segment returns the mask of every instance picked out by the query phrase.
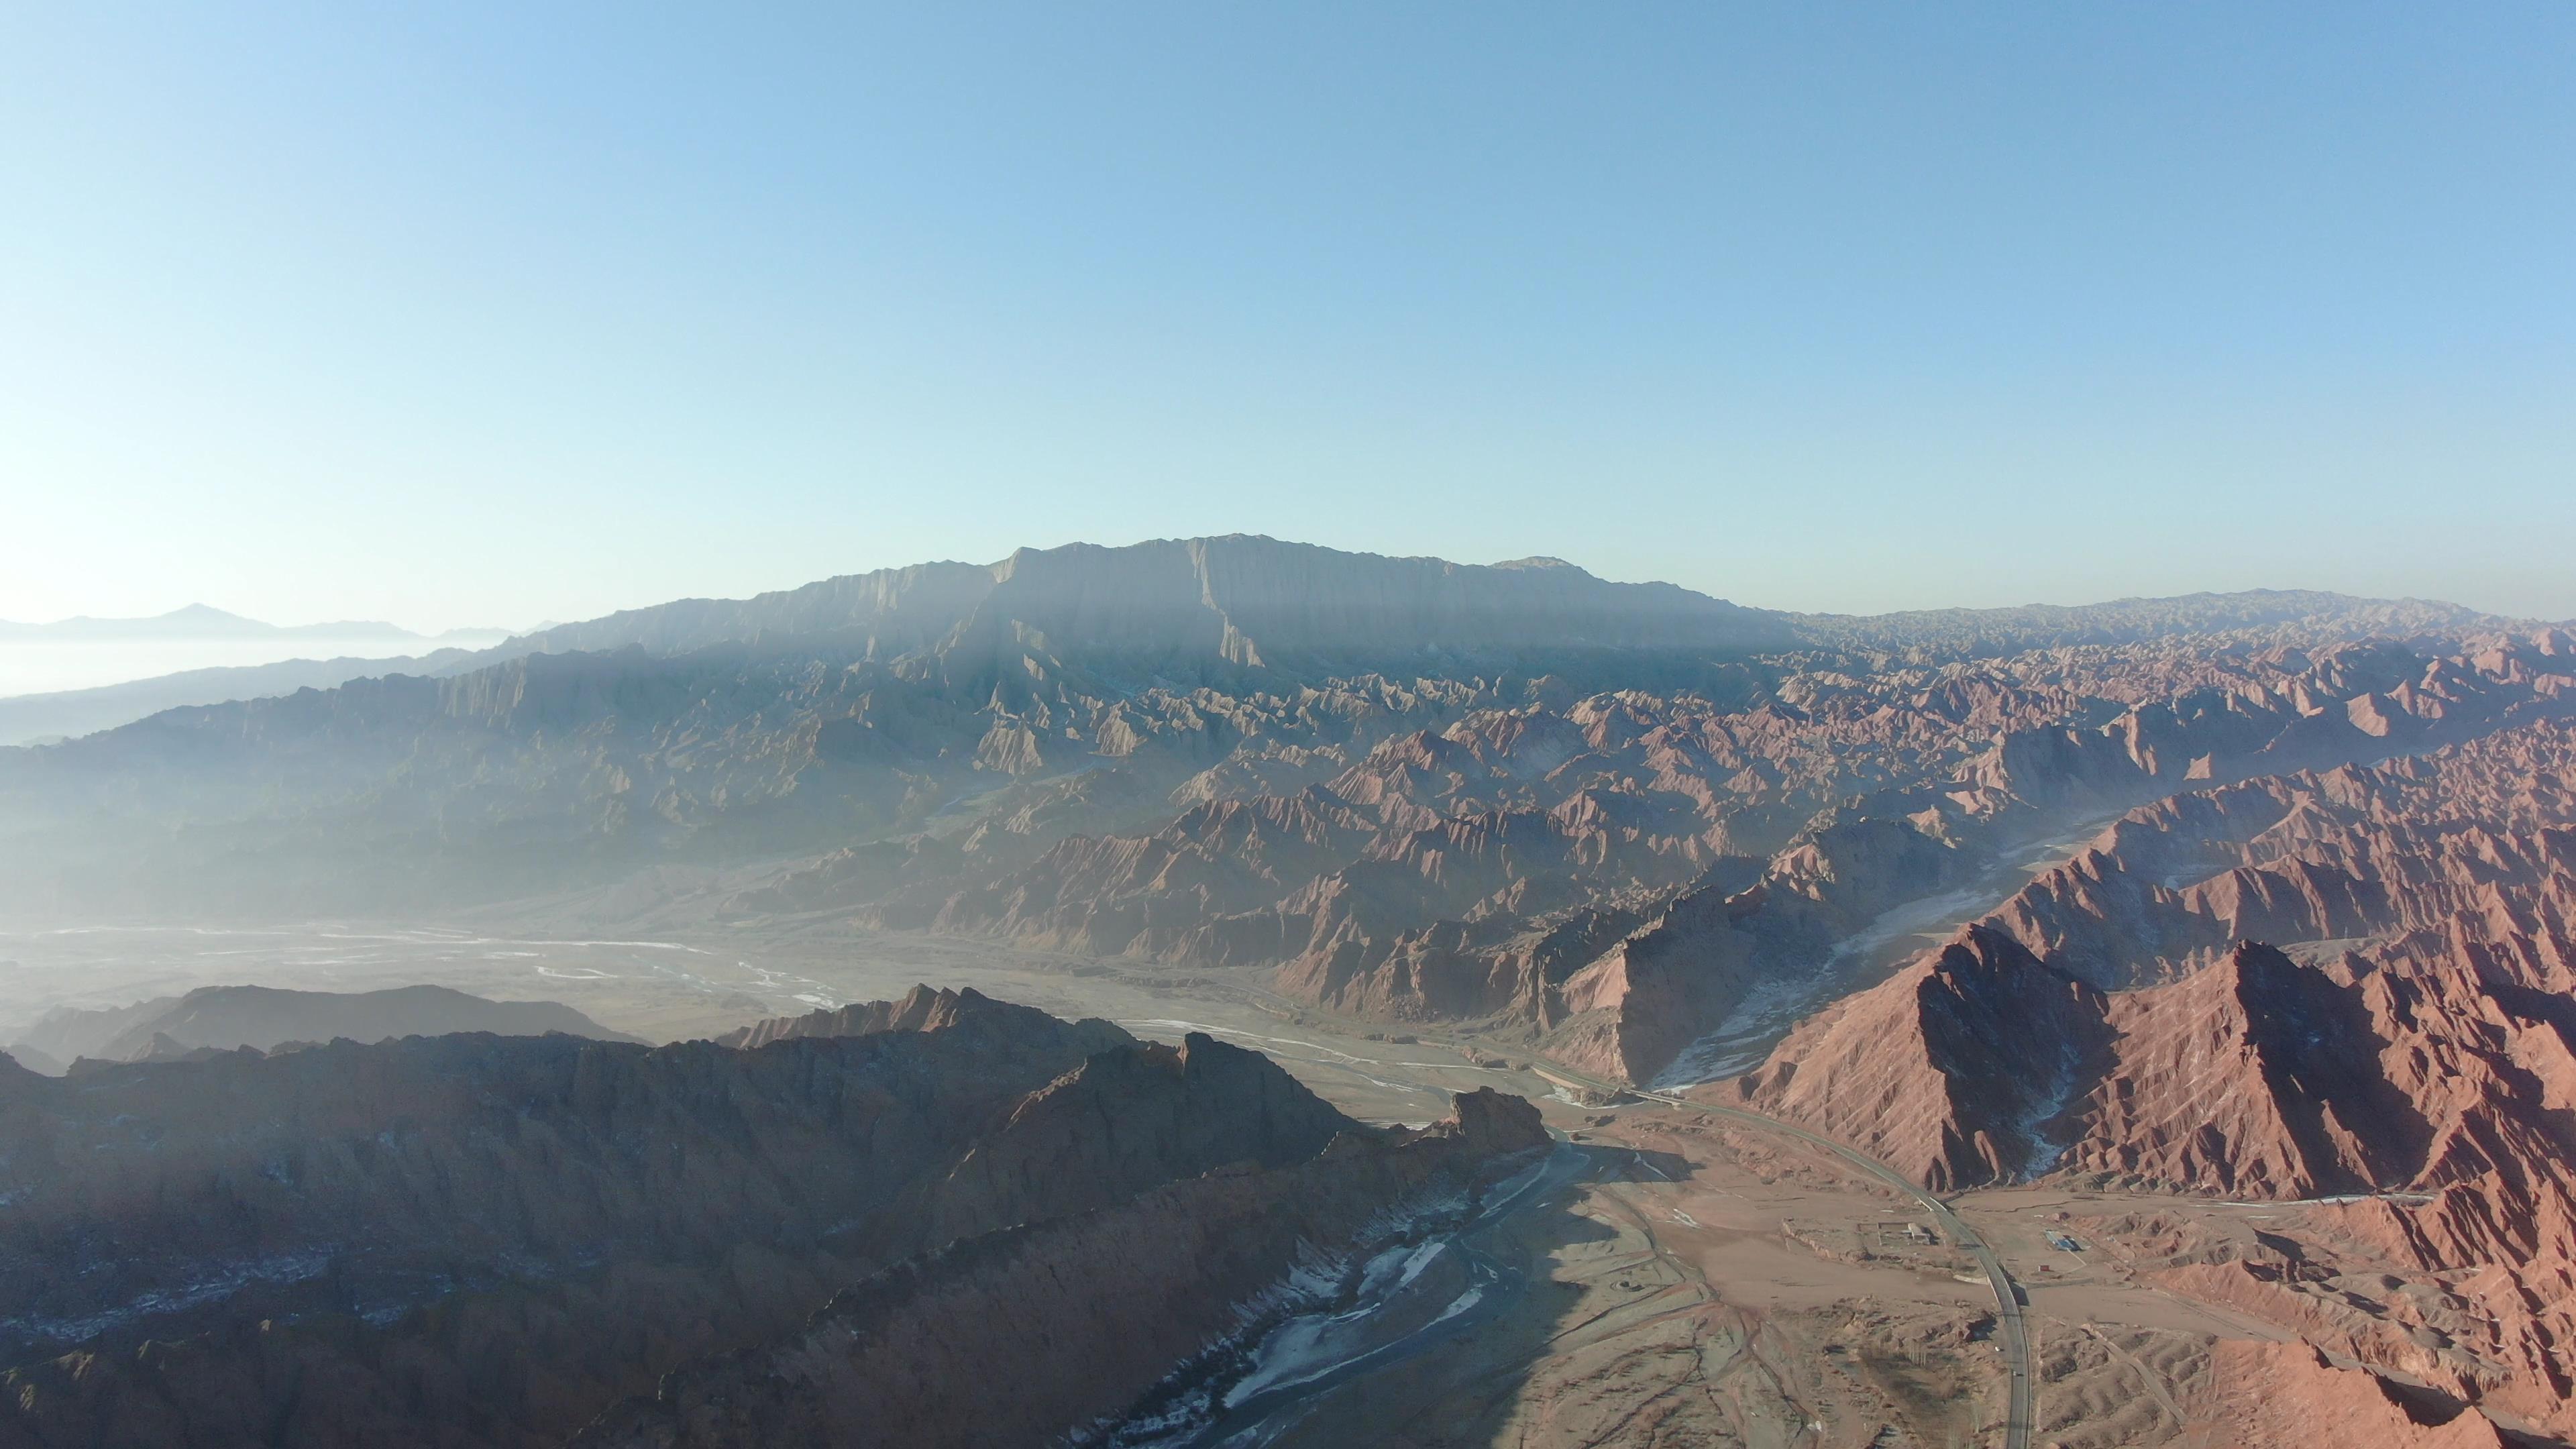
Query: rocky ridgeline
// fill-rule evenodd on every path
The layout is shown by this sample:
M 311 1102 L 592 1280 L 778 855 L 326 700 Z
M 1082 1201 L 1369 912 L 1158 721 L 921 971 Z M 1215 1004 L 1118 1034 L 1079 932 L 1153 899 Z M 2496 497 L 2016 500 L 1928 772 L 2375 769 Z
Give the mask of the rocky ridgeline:
M 54 1063 L 91 1066 L 250 1047 L 264 1052 L 289 1044 L 349 1040 L 369 1043 L 402 1036 L 484 1032 L 508 1036 L 534 1036 L 553 1032 L 604 1040 L 629 1040 L 566 1005 L 550 1001 L 493 1001 L 438 986 L 418 985 L 373 991 L 340 993 L 247 986 L 210 986 L 112 1009 L 61 1008 L 40 1017 L 10 1049 L 27 1066 L 31 1057 Z
M 1254 538 L 1024 552 L 996 566 L 924 565 L 741 601 L 679 601 L 514 642 L 531 652 L 442 678 L 392 678 L 164 715 L 58 748 L 0 755 L 0 907 L 22 916 L 269 916 L 416 909 L 595 885 L 653 866 L 782 861 L 761 880 L 650 903 L 655 921 L 799 915 L 1274 973 L 1286 994 L 1375 1016 L 1499 1019 L 1595 1071 L 1648 1077 L 1759 982 L 1911 893 L 1937 892 L 2042 819 L 2140 804 L 2187 783 L 2412 751 L 2527 705 L 2567 671 L 2567 640 L 2445 607 L 2269 593 L 1861 620 L 1768 615 L 1667 586 L 1613 584 L 1549 560 L 1486 568 L 1338 553 Z M 1659 924 L 1659 942 L 1607 961 L 1606 946 Z M 1711 909 L 1768 876 L 1761 908 Z
M 1315 1257 L 1361 1236 L 1393 1206 L 1470 1191 L 1495 1162 L 1545 1148 L 1549 1140 L 1530 1104 L 1485 1089 L 1458 1097 L 1452 1116 L 1420 1132 L 1388 1138 L 1346 1133 L 1321 1155 L 1284 1167 L 1220 1172 L 1164 1186 L 1080 1216 L 964 1239 L 939 1255 L 907 1264 L 842 1293 L 793 1336 L 669 1376 L 653 1397 L 613 1409 L 574 1441 L 583 1449 L 703 1449 L 746 1444 L 857 1443 L 932 1449 L 1060 1443 L 1067 1432 L 1127 1409 L 1183 1360 L 1240 1327 L 1242 1307 Z
M 67 1445 L 174 1443 L 552 1444 L 686 1364 L 790 1338 L 841 1289 L 926 1252 L 1108 1211 L 1221 1168 L 1238 1187 L 1205 1202 L 1208 1213 L 1280 1210 L 1278 1192 L 1320 1192 L 1324 1177 L 1295 1175 L 1332 1145 L 1371 1162 L 1396 1149 L 1333 1111 L 1260 1056 L 1195 1035 L 1181 1048 L 1137 1042 L 1104 1022 L 1067 1023 L 975 995 L 925 991 L 851 1012 L 859 1036 L 777 1027 L 754 1049 L 462 1035 L 101 1067 L 69 1080 L 0 1067 L 0 1267 L 0 1443 Z M 1331 1177 L 1350 1212 L 1410 1188 L 1404 1173 Z M 1448 1159 L 1461 1172 L 1500 1141 L 1470 1133 Z M 1182 1195 L 1156 1221 L 1186 1234 L 1197 1200 Z
M 2133 812 L 1950 945 L 1799 1027 L 1757 1072 L 1711 1091 L 1854 1141 L 1944 1190 L 2047 1172 L 2120 1184 L 2279 1200 L 2377 1194 L 2332 1210 L 2336 1252 L 2418 1280 L 2473 1309 L 2409 1338 L 2402 1295 L 2390 1295 L 2389 1320 L 2353 1308 L 2377 1300 L 2313 1265 L 2176 1264 L 2192 1294 L 2321 1325 L 2316 1339 L 2563 1433 L 2575 1428 L 2564 1348 L 2576 1334 L 2576 841 L 2576 724 L 2543 718 L 2419 756 L 2264 778 L 2187 794 Z

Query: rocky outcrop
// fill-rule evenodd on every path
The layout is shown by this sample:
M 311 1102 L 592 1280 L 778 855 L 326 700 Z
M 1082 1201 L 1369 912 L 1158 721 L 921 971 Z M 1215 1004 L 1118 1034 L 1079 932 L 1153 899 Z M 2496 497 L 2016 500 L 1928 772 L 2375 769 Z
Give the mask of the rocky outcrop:
M 1954 945 L 1804 1026 L 1736 1090 L 1844 1134 L 1878 1134 L 1901 1159 L 1965 1182 L 2026 1171 L 2033 1164 L 2237 1194 L 2295 1196 L 2408 1186 L 2478 1174 L 2504 1157 L 2538 1171 L 2570 1155 L 2559 1101 L 2576 1084 L 2563 1067 L 2576 907 L 2576 726 L 2547 718 L 2426 756 L 2262 779 L 2177 797 L 2126 815 L 2070 863 L 2048 872 Z M 1986 1130 L 1946 1100 L 1930 1126 L 1877 1125 L 1799 1083 L 1896 1083 L 1925 1065 L 1965 1090 L 2047 1097 L 2040 1084 L 2063 1077 L 2056 1113 L 2030 1118 L 1988 1172 L 1970 1175 L 1940 1136 Z M 2073 1044 L 2080 1066 L 2016 1055 L 1953 1057 L 1960 1015 L 1934 1006 L 1975 1002 L 1975 1037 Z
M 2374 767 L 2307 771 L 2181 795 L 2128 813 L 2068 863 L 2040 875 L 1991 919 L 2056 964 L 2111 987 L 2172 978 L 2247 937 L 2283 943 L 2371 938 L 2450 929 L 2454 921 L 2493 941 L 2553 936 L 2570 917 L 2569 879 L 2576 870 L 2576 795 L 2567 783 L 2576 764 L 2576 731 L 2563 721 L 2542 720 L 2451 748 Z M 2563 991 L 2571 982 L 2564 968 L 2539 962 L 2534 987 Z
M 2292 1198 L 2428 1186 L 2496 1171 L 2553 1178 L 2576 1153 L 2560 1104 L 2576 1084 L 2559 1024 L 2569 1013 L 2462 966 L 2395 953 L 2304 963 L 2262 943 L 2243 943 L 2219 961 L 2169 985 L 2110 995 L 2044 964 L 2009 937 L 1983 925 L 1879 987 L 1844 1000 L 1790 1034 L 1761 1069 L 1714 1091 L 1862 1145 L 1931 1185 L 1950 1189 L 2054 1171 L 2233 1195 Z
M 859 1013 L 866 1035 L 787 1035 L 750 1050 L 466 1035 L 109 1067 L 67 1082 L 0 1066 L 0 1362 L 0 1441 L 87 1445 L 187 1441 L 549 1444 L 681 1364 L 785 1335 L 841 1286 L 947 1242 L 1100 1211 L 1222 1167 L 1284 1172 L 1356 1128 L 1258 1055 L 1195 1036 L 1180 1048 L 1135 1043 L 1102 1022 L 1073 1025 L 973 996 L 927 992 Z
M 1019 1102 L 1007 1120 L 983 1137 L 937 1184 L 924 1186 L 914 1215 L 928 1241 L 948 1241 L 1011 1226 L 1040 1214 L 1055 1216 L 1107 1206 L 1177 1174 L 1176 1163 L 1200 1170 L 1237 1163 L 1279 1168 L 1311 1157 L 1353 1124 L 1260 1054 L 1190 1032 L 1178 1048 L 1153 1043 L 1094 1055 L 1081 1066 Z
M 864 1036 L 888 1032 L 971 1032 L 1005 1038 L 1026 1034 L 1063 1034 L 1085 1053 L 1133 1043 L 1133 1038 L 1110 1022 L 1092 1017 L 1067 1025 L 1034 1008 L 998 1001 L 970 987 L 955 990 L 917 985 L 898 1000 L 848 1004 L 796 1016 L 762 1020 L 714 1039 L 717 1045 L 741 1050 L 789 1039 Z
M 2016 1178 L 2049 1164 L 2051 1138 L 2069 1130 L 2060 1119 L 2088 1082 L 2098 1079 L 2113 1041 L 2102 993 L 2041 963 L 2007 936 L 1973 927 L 1876 989 L 1848 998 L 1790 1033 L 1763 1068 L 1713 1092 L 1723 1098 L 1814 1127 L 1866 1150 L 1937 1191 Z
M 1075 1218 L 978 1237 L 845 1291 L 801 1330 L 773 1344 L 671 1375 L 654 1396 L 608 1412 L 575 1441 L 586 1449 L 676 1449 L 760 1443 L 899 1445 L 929 1449 L 1058 1444 L 1067 1433 L 1128 1407 L 1182 1360 L 1242 1327 L 1262 1296 L 1294 1271 L 1310 1274 L 1373 1229 L 1383 1232 L 1389 1209 L 1471 1190 L 1496 1161 L 1547 1147 L 1535 1109 L 1489 1090 L 1458 1097 L 1450 1119 L 1394 1141 L 1347 1132 L 1322 1153 L 1288 1165 L 1245 1167 L 1167 1186 Z

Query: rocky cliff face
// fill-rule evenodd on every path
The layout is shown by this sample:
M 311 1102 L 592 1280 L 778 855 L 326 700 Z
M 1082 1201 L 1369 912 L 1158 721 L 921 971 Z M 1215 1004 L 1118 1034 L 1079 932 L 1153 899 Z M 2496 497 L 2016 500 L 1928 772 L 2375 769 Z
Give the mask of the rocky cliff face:
M 1853 1143 L 1939 1190 L 2020 1177 L 2048 1162 L 2050 1136 L 2064 1130 L 2058 1119 L 2083 1084 L 2099 1076 L 2112 1041 L 2101 992 L 2044 965 L 2010 938 L 1975 927 L 1877 988 L 1847 999 L 1797 1028 L 1762 1067 L 1721 1094 Z
M 1194 1036 L 1182 1049 L 1137 1044 L 1104 1023 L 1068 1024 L 978 997 L 925 991 L 849 1014 L 866 1035 L 787 1034 L 751 1050 L 466 1035 L 109 1067 L 66 1082 L 0 1066 L 0 1358 L 8 1362 L 0 1442 L 105 1444 L 186 1442 L 550 1443 L 680 1364 L 785 1334 L 841 1286 L 945 1242 L 1108 1209 L 1158 1187 L 1238 1162 L 1254 1173 L 1292 1168 L 1356 1128 L 1257 1055 Z

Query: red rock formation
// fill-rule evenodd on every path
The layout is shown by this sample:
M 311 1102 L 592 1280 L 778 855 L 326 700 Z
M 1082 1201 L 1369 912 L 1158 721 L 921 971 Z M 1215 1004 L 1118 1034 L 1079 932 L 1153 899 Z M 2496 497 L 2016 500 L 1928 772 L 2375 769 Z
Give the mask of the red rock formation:
M 2475 1412 L 2454 1409 L 2446 1413 L 2411 1396 L 2389 1380 L 2367 1370 L 2336 1367 L 2314 1348 L 2299 1343 L 2269 1344 L 2224 1339 L 2213 1350 L 2211 1387 L 2192 1404 L 2194 1421 L 2183 1442 L 2215 1449 L 2260 1445 L 2334 1445 L 2346 1449 L 2506 1449 L 2513 1443 L 2489 1420 Z
M 2175 798 L 2126 816 L 2076 860 L 2044 876 L 1956 945 L 1803 1027 L 1744 1089 L 1843 1131 L 1863 1122 L 1789 1090 L 1823 1052 L 1849 1057 L 1830 1077 L 1869 1077 L 1874 1039 L 1895 1071 L 1938 1058 L 1938 1033 L 1957 1027 L 1933 1005 L 1969 999 L 1997 1014 L 1980 1032 L 2079 1043 L 2085 1059 L 2058 1127 L 2027 1124 L 2028 1150 L 1997 1153 L 2004 1163 L 2039 1157 L 2044 1136 L 2063 1143 L 2065 1168 L 2222 1191 L 2294 1196 L 2441 1180 L 2482 1171 L 2498 1157 L 2546 1155 L 2573 1080 L 2565 1070 L 2570 907 L 2576 904 L 2576 793 L 2564 784 L 2576 759 L 2576 725 L 2544 720 L 2422 758 L 2266 779 Z M 2113 983 L 2166 979 L 2165 986 L 2086 997 L 2088 1025 L 2070 1025 L 2032 967 Z M 2277 941 L 2331 943 L 2343 948 L 2298 961 L 2236 934 L 2260 925 Z M 1998 1059 L 2034 1102 L 2055 1065 Z M 1959 1163 L 1919 1134 L 1903 1150 L 1907 1161 Z
M 1952 947 L 1810 1021 L 1728 1094 L 1869 1147 L 1932 1183 L 1966 1184 L 2040 1170 L 2183 1191 L 2290 1200 L 2333 1194 L 2406 1192 L 2319 1210 L 2308 1263 L 2175 1266 L 2169 1286 L 2291 1325 L 2316 1343 L 2559 1433 L 2576 1430 L 2566 1352 L 2576 1340 L 2576 1006 L 2570 998 L 2576 895 L 2576 725 L 2543 719 L 2417 758 L 2261 779 L 2187 795 L 2133 812 Z M 2066 1044 L 2075 1070 L 2061 1077 L 2033 1047 Z M 2070 975 L 2162 984 L 2103 994 Z M 2414 1293 L 2466 1306 L 2429 1323 Z M 2226 938 L 2259 927 L 2301 952 Z M 2366 1287 L 2373 1272 L 2416 1286 L 2392 1293 Z
M 1705 1093 L 1805 1124 L 1859 1146 L 1937 1190 L 2013 1178 L 2045 1163 L 2059 1118 L 2098 1065 L 2111 1037 L 2101 993 L 2040 963 L 2007 936 L 1973 927 L 1878 988 L 1846 999 L 1793 1031 L 1761 1070 Z
M 2204 961 L 2236 940 L 2317 941 L 2463 928 L 2494 945 L 2542 953 L 2514 977 L 2537 989 L 2564 991 L 2576 982 L 2557 952 L 2576 904 L 2576 794 L 2568 783 L 2576 763 L 2576 726 L 2545 719 L 2421 757 L 2265 778 L 2179 796 L 2128 813 L 2069 863 L 2038 877 L 1991 919 L 2052 962 L 2110 987 L 2170 977 Z

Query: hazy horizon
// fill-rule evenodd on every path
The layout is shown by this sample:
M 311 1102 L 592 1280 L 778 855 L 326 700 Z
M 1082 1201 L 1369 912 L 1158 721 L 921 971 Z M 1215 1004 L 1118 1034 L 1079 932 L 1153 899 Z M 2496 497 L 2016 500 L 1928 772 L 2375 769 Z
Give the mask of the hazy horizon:
M 19 651 L 72 654 L 123 647 L 146 654 L 173 646 L 201 646 L 208 652 L 203 660 L 173 662 L 160 672 L 301 658 L 396 656 L 408 649 L 482 646 L 469 637 L 487 633 L 511 637 L 685 599 L 745 599 L 848 576 L 931 563 L 998 564 L 1019 550 L 1008 550 L 992 559 L 926 558 L 849 569 L 751 588 L 737 594 L 691 591 L 517 624 L 443 624 L 428 628 L 402 620 L 364 620 L 342 615 L 311 619 L 257 618 L 200 598 L 152 610 L 43 619 L 0 615 L 0 624 L 43 627 L 85 620 L 144 623 L 201 606 L 291 633 L 249 638 L 191 639 L 184 635 L 139 635 L 133 639 L 0 640 L 0 695 L 78 688 L 142 677 L 106 659 L 68 662 L 59 670 L 26 667 L 12 655 Z M 2312 587 L 2257 581 L 2221 588 L 2020 598 L 1982 602 L 1932 601 L 1878 609 L 1789 606 L 1738 596 L 1672 579 L 1619 577 L 1555 553 L 1480 560 L 1438 555 L 1396 555 L 1380 549 L 1341 549 L 1346 552 L 1403 557 L 1435 557 L 1456 565 L 1491 566 L 1536 557 L 1555 558 L 1615 583 L 1672 583 L 1752 608 L 1790 613 L 1862 616 L 1959 608 L 2070 607 L 2201 593 L 2232 593 Z M 2559 623 L 2576 617 L 2521 613 L 2484 604 L 2475 598 L 2363 593 L 2348 589 L 2325 589 L 2354 597 L 2448 603 L 2500 616 Z M 417 637 L 401 640 L 380 634 L 322 632 L 334 625 L 389 625 Z M 1066 543 L 1116 547 L 1157 540 L 1076 539 Z M 23 683 L 21 679 L 39 674 L 78 682 Z M 1281 542 L 1305 545 L 1313 540 L 1282 537 Z

